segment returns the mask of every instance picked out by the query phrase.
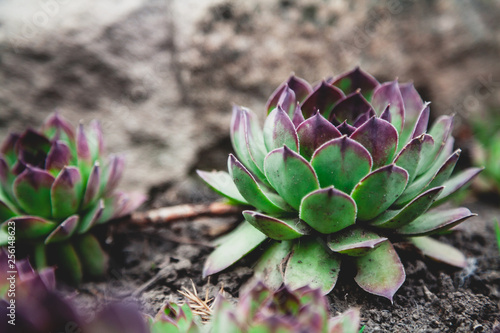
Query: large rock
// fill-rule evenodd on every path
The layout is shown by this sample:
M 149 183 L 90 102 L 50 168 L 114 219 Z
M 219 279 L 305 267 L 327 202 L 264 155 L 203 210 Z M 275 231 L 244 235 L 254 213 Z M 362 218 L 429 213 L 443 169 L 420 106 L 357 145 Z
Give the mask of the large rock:
M 230 148 L 227 138 L 232 102 L 252 108 L 263 117 L 263 105 L 271 91 L 292 72 L 311 81 L 316 81 L 359 65 L 383 80 L 391 80 L 398 76 L 401 81 L 413 80 L 426 99 L 431 100 L 434 113 L 457 113 L 462 119 L 489 106 L 500 106 L 500 67 L 497 62 L 500 49 L 499 3 L 487 1 L 370 1 L 278 0 L 231 1 L 209 0 L 132 0 L 91 2 L 62 0 L 2 0 L 0 4 L 0 138 L 5 137 L 8 129 L 21 130 L 26 124 L 37 125 L 55 108 L 74 122 L 100 118 L 103 124 L 108 150 L 128 154 L 128 164 L 123 187 L 145 189 L 165 183 L 178 183 L 193 173 L 194 168 L 223 168 Z

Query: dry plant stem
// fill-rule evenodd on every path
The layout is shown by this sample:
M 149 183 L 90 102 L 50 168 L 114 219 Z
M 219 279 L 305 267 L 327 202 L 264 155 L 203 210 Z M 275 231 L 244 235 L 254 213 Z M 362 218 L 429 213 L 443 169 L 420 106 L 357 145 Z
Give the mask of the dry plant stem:
M 184 219 L 194 218 L 200 216 L 221 216 L 241 213 L 241 207 L 231 205 L 221 202 L 215 202 L 208 204 L 187 204 L 156 209 L 144 212 L 137 212 L 132 214 L 131 221 L 136 224 L 157 223 L 166 223 Z

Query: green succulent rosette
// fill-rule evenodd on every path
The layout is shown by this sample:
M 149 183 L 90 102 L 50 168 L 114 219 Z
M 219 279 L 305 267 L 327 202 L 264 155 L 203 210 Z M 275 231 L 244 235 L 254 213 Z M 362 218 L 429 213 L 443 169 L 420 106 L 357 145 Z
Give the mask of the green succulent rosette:
M 58 273 L 72 283 L 79 283 L 84 275 L 97 276 L 104 274 L 107 268 L 108 257 L 95 237 L 87 232 L 93 227 L 129 213 L 144 201 L 144 196 L 136 194 L 128 195 L 115 189 L 122 175 L 124 167 L 124 158 L 118 155 L 104 156 L 104 143 L 101 129 L 97 120 L 91 123 L 90 130 L 86 133 L 82 124 L 76 130 L 57 113 L 48 118 L 40 130 L 28 129 L 21 134 L 10 134 L 0 149 L 0 222 L 0 246 L 15 246 L 18 250 L 27 249 L 37 268 L 55 265 Z
M 313 87 L 303 79 L 292 76 L 273 93 L 266 106 L 268 114 L 262 129 L 251 110 L 234 106 L 231 128 L 231 140 L 237 156 L 229 155 L 228 173 L 198 171 L 199 175 L 216 191 L 234 203 L 256 207 L 242 213 L 246 221 L 229 234 L 216 241 L 217 248 L 207 259 L 204 269 L 205 276 L 220 272 L 262 244 L 267 248 L 255 267 L 255 273 L 276 287 L 284 283 L 296 288 L 309 284 L 328 293 L 334 288 L 343 260 L 351 260 L 357 267 L 356 283 L 365 291 L 391 299 L 405 280 L 404 268 L 393 246 L 393 242 L 404 241 L 412 244 L 425 255 L 457 267 L 465 267 L 466 259 L 459 251 L 428 236 L 448 230 L 474 215 L 467 208 L 433 209 L 477 175 L 482 168 L 469 168 L 451 177 L 461 151 L 453 149 L 454 140 L 451 135 L 453 116 L 440 116 L 428 130 L 430 103 L 424 103 L 412 84 L 400 84 L 396 81 L 380 83 L 370 75 L 357 68 Z

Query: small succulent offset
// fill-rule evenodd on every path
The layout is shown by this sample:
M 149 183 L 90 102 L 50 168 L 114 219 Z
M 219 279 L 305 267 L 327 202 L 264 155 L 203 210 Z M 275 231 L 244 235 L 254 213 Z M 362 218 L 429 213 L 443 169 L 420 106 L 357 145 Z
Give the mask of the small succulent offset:
M 465 257 L 456 249 L 427 236 L 448 230 L 474 215 L 468 209 L 428 210 L 442 202 L 477 175 L 482 169 L 470 168 L 450 178 L 461 151 L 453 151 L 452 116 L 440 116 L 428 132 L 429 103 L 424 103 L 412 84 L 400 84 L 395 81 L 380 84 L 370 75 L 357 68 L 349 72 L 323 82 L 313 88 L 303 79 L 292 76 L 275 91 L 267 103 L 268 115 L 262 130 L 251 110 L 234 106 L 230 137 L 237 157 L 230 155 L 228 162 L 229 173 L 199 171 L 199 175 L 215 190 L 235 203 L 254 206 L 255 210 L 243 211 L 245 222 L 229 234 L 216 241 L 217 248 L 207 259 L 204 269 L 205 276 L 220 272 L 260 245 L 266 249 L 255 267 L 255 273 L 265 279 L 266 283 L 278 287 L 283 281 L 294 289 L 309 284 L 328 293 L 335 287 L 342 259 L 352 260 L 357 268 L 356 282 L 365 291 L 391 299 L 405 280 L 404 268 L 392 244 L 401 241 L 411 243 L 425 255 L 460 268 L 466 265 Z
M 220 295 L 216 299 L 214 308 L 209 322 L 203 325 L 187 304 L 180 306 L 168 303 L 164 306 L 154 320 L 150 319 L 151 333 L 163 333 L 170 332 L 174 333 L 225 332 L 237 333 L 250 332 L 261 333 L 294 332 L 323 333 L 359 333 L 359 310 L 352 309 L 337 317 L 329 318 L 328 302 L 319 289 L 313 289 L 306 286 L 293 291 L 285 286 L 276 291 L 271 290 L 261 282 L 257 282 L 241 295 L 239 302 L 235 305 Z
M 145 199 L 141 196 L 130 196 L 121 192 L 115 192 L 115 188 L 121 178 L 124 166 L 123 156 L 110 156 L 108 160 L 104 158 L 104 145 L 100 124 L 96 121 L 92 122 L 87 134 L 81 124 L 76 131 L 69 123 L 56 113 L 48 118 L 40 130 L 28 129 L 23 134 L 10 134 L 1 148 L 0 157 L 0 219 L 2 223 L 0 231 L 0 246 L 17 245 L 18 249 L 29 248 L 36 267 L 40 268 L 56 264 L 59 271 L 71 282 L 78 283 L 85 274 L 89 276 L 98 276 L 103 274 L 107 267 L 107 257 L 96 238 L 87 232 L 94 226 L 127 214 L 137 207 Z

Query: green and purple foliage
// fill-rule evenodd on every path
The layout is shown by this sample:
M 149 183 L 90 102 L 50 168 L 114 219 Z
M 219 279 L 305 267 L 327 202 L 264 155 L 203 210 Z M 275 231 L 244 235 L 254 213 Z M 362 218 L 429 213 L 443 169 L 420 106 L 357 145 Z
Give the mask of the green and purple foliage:
M 137 195 L 131 196 L 115 190 L 124 170 L 124 160 L 122 156 L 112 155 L 105 159 L 103 137 L 99 123 L 95 121 L 91 123 L 89 131 L 85 132 L 81 123 L 76 131 L 69 123 L 56 113 L 48 118 L 40 130 L 28 129 L 23 134 L 10 134 L 1 148 L 0 159 L 0 219 L 2 223 L 0 231 L 0 246 L 15 245 L 19 249 L 29 248 L 38 268 L 54 265 L 73 283 L 78 283 L 85 274 L 89 276 L 100 276 L 107 270 L 107 257 L 96 238 L 87 232 L 94 226 L 127 214 L 141 204 L 144 198 Z
M 135 305 L 114 303 L 106 306 L 93 317 L 92 321 L 88 322 L 81 317 L 76 310 L 75 305 L 70 298 L 65 297 L 55 290 L 55 277 L 53 268 L 46 268 L 39 272 L 34 270 L 27 259 L 17 261 L 12 269 L 8 252 L 0 248 L 0 290 L 2 294 L 0 298 L 0 332 L 11 333 L 33 333 L 66 332 L 95 333 L 150 333 L 142 315 Z M 16 271 L 14 287 L 10 290 L 10 279 L 7 285 L 2 284 L 12 275 L 8 271 Z
M 356 283 L 365 291 L 391 299 L 405 280 L 404 268 L 392 244 L 399 241 L 411 243 L 428 257 L 459 267 L 466 266 L 466 259 L 458 250 L 427 236 L 447 230 L 474 215 L 468 209 L 428 210 L 441 203 L 476 176 L 482 169 L 470 168 L 450 178 L 461 151 L 453 149 L 454 140 L 451 135 L 453 116 L 440 116 L 428 131 L 429 103 L 424 103 L 412 84 L 400 84 L 396 81 L 381 84 L 368 74 L 357 68 L 352 71 L 321 83 L 314 88 L 302 79 L 292 76 L 275 91 L 267 103 L 268 115 L 262 130 L 253 112 L 235 105 L 231 127 L 231 138 L 237 157 L 230 155 L 228 162 L 229 173 L 199 171 L 199 175 L 215 190 L 235 203 L 256 207 L 243 212 L 246 221 L 228 235 L 215 242 L 218 247 L 207 259 L 204 269 L 205 276 L 220 272 L 262 244 L 266 249 L 256 265 L 255 273 L 276 288 L 284 282 L 295 289 L 310 283 L 327 294 L 335 287 L 342 260 L 351 260 L 357 267 Z
M 276 291 L 271 290 L 261 282 L 257 282 L 241 295 L 239 302 L 235 305 L 221 295 L 217 297 L 210 321 L 206 324 L 202 324 L 199 317 L 195 316 L 187 304 L 180 306 L 173 304 L 167 303 L 155 318 L 150 320 L 151 333 L 220 333 L 224 332 L 233 333 L 282 333 L 291 332 L 324 333 L 359 333 L 360 318 L 358 309 L 352 309 L 337 317 L 329 318 L 328 304 L 327 300 L 319 289 L 312 289 L 306 286 L 293 291 L 285 286 Z

